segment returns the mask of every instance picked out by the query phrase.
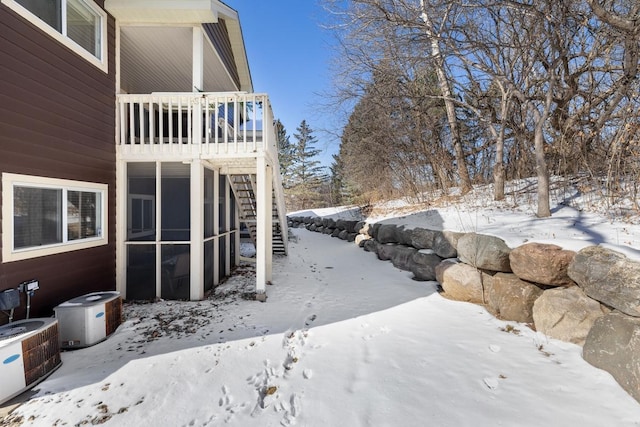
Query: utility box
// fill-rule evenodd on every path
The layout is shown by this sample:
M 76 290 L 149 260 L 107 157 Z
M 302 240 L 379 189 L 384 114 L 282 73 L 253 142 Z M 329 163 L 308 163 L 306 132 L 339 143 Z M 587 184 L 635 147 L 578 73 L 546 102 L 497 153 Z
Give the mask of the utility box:
M 54 308 L 55 316 L 58 320 L 59 326 L 60 348 L 65 349 L 73 349 L 91 346 L 104 340 L 113 333 L 122 322 L 122 300 L 119 292 L 113 291 L 91 293 L 77 297 L 63 303 Z

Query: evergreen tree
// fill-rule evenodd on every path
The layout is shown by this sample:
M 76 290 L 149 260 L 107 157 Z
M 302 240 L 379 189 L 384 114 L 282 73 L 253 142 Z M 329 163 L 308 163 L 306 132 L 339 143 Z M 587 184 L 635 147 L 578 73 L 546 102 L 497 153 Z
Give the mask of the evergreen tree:
M 324 169 L 316 158 L 321 150 L 314 148 L 317 140 L 308 124 L 303 120 L 296 130 L 294 137 L 297 142 L 293 144 L 293 155 L 290 172 L 290 185 L 287 192 L 291 203 L 288 205 L 297 210 L 310 208 L 315 206 L 322 198 L 320 193 L 324 178 L 323 169 Z
M 290 141 L 289 134 L 288 136 L 284 126 L 278 118 L 274 124 L 276 132 L 276 136 L 278 151 L 278 158 L 280 166 L 280 171 L 284 188 L 290 188 L 291 184 L 291 171 L 296 148 Z

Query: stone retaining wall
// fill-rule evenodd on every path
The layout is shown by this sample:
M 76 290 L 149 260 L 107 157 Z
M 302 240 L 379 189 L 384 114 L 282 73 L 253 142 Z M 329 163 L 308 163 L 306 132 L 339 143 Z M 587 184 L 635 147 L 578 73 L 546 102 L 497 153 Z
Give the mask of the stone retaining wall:
M 412 272 L 416 280 L 425 281 L 438 280 L 444 294 L 451 299 L 481 304 L 500 319 L 525 323 L 550 337 L 583 346 L 583 357 L 587 362 L 610 373 L 627 392 L 640 402 L 640 263 L 626 258 L 623 254 L 598 246 L 589 246 L 576 253 L 551 244 L 529 243 L 510 249 L 503 240 L 495 236 L 418 228 L 408 229 L 391 224 L 368 224 L 364 222 L 339 220 L 315 217 L 289 217 L 289 227 L 302 227 L 348 241 L 355 242 L 366 251 L 375 253 L 380 260 L 389 260 L 399 269 Z

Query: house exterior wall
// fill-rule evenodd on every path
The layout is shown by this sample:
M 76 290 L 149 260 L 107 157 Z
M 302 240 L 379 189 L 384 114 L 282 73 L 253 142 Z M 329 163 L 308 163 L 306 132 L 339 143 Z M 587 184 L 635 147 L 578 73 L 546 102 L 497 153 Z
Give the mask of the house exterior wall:
M 56 305 L 73 297 L 94 291 L 115 290 L 115 212 L 116 188 L 114 131 L 115 125 L 115 21 L 110 15 L 107 21 L 108 73 L 91 64 L 0 3 L 0 173 L 11 173 L 96 183 L 107 184 L 108 226 L 108 244 L 92 248 L 12 262 L 0 259 L 0 290 L 15 288 L 24 280 L 39 279 L 40 287 L 31 301 L 31 317 L 51 315 Z M 16 313 L 16 320 L 24 316 L 23 310 Z M 0 315 L 0 323 L 6 323 L 5 316 Z M 7 198 L 0 194 L 0 203 Z M 102 7 L 104 1 L 98 0 L 97 4 Z M 1 229 L 2 234 L 13 231 Z

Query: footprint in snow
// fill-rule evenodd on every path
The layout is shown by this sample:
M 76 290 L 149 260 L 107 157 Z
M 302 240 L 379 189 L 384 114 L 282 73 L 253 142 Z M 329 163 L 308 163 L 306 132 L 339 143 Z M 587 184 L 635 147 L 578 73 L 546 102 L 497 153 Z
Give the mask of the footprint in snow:
M 487 377 L 483 379 L 484 384 L 490 389 L 493 390 L 497 388 L 498 388 L 499 383 L 497 378 L 493 378 Z
M 489 348 L 492 352 L 496 353 L 500 351 L 501 349 L 502 348 L 498 345 L 492 344 L 488 346 L 490 347 Z
M 317 319 L 317 315 L 315 314 L 310 315 L 312 316 L 307 317 L 307 318 L 305 321 L 305 326 L 309 326 Z

